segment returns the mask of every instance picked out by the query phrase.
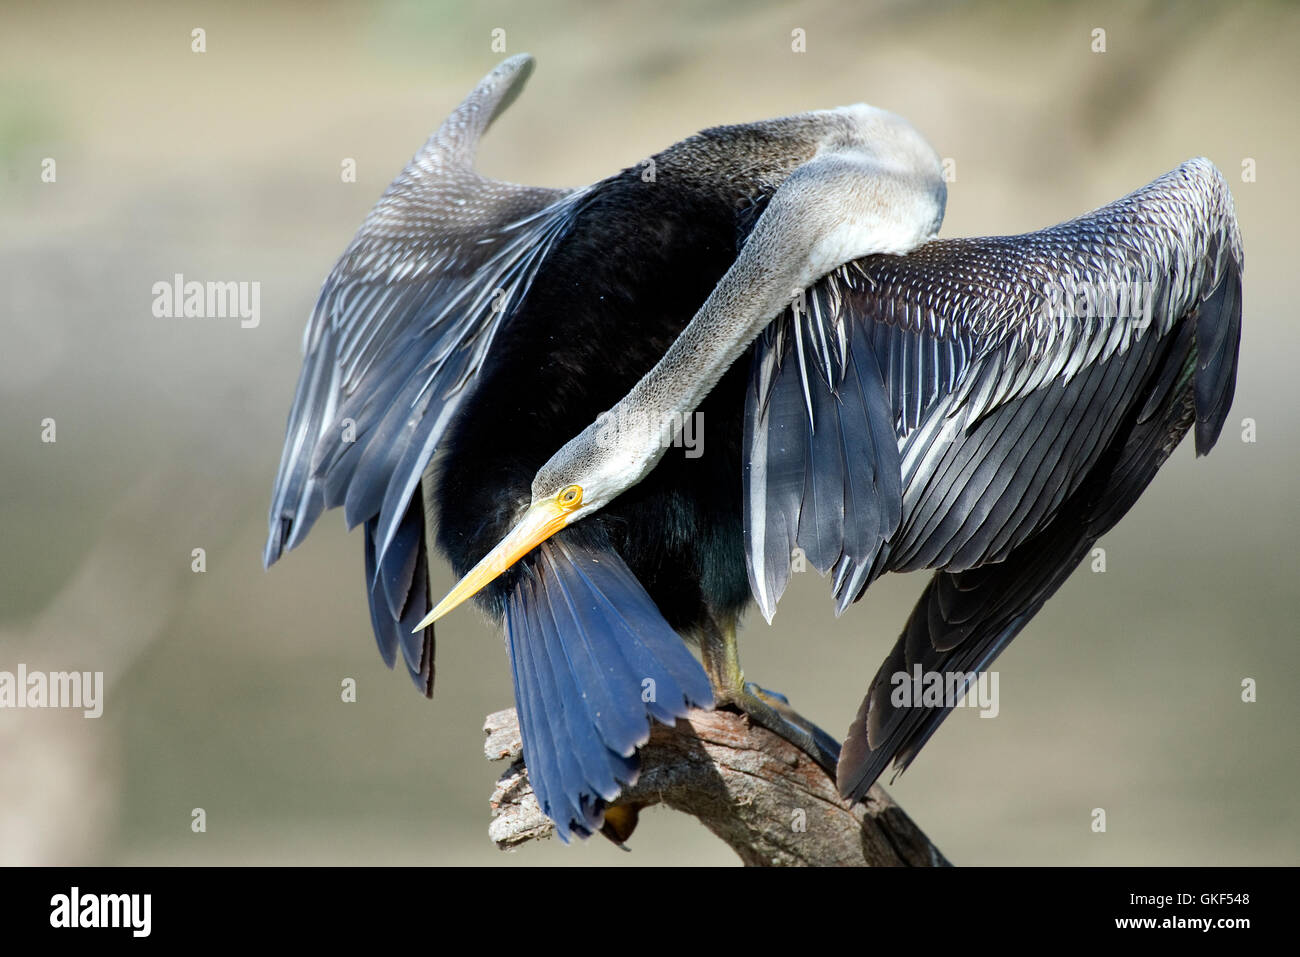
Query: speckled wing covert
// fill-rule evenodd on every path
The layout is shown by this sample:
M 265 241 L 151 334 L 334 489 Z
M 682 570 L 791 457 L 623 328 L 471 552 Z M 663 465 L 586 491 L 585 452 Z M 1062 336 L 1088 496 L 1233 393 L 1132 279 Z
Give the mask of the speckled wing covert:
M 371 614 L 381 653 L 391 668 L 399 647 L 416 684 L 431 694 L 433 675 L 433 628 L 413 636 L 410 631 L 429 611 L 421 477 L 457 407 L 471 392 L 483 358 L 521 300 L 551 246 L 565 231 L 584 192 L 528 187 L 486 179 L 472 169 L 478 144 L 485 130 L 518 95 L 533 67 L 530 56 L 510 57 L 485 78 L 436 131 L 387 189 L 324 283 L 304 336 L 304 362 L 289 419 L 282 460 L 273 491 L 264 561 L 268 566 L 302 541 L 323 509 L 342 505 L 349 528 L 364 522 Z
M 951 709 L 892 706 L 890 677 L 920 664 L 925 671 L 976 673 L 986 667 L 1072 571 L 1093 542 L 1128 510 L 1184 433 L 1194 426 L 1197 454 L 1209 452 L 1223 426 L 1234 391 L 1240 330 L 1242 246 L 1226 181 L 1210 162 L 1198 158 L 1107 207 L 1061 225 L 1022 236 L 935 241 L 903 257 L 873 256 L 835 270 L 807 292 L 806 308 L 785 313 L 755 344 L 746 413 L 745 529 L 751 588 L 770 621 L 798 554 L 831 580 L 840 613 L 882 572 L 938 568 L 893 652 L 878 672 L 843 748 L 838 780 L 845 795 L 862 796 L 891 759 L 904 768 Z

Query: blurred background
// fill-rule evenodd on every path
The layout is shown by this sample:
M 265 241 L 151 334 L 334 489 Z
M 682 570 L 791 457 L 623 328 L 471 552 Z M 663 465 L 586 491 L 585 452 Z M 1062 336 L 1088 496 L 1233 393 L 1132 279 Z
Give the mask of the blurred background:
M 890 792 L 956 864 L 1297 864 L 1297 624 L 1292 610 L 1300 434 L 1294 282 L 1299 10 L 1283 4 L 694 3 L 632 3 L 3 4 L 0 17 L 0 669 L 103 670 L 107 686 L 102 719 L 55 711 L 0 711 L 0 862 L 50 864 L 238 863 L 731 864 L 736 858 L 695 821 L 658 808 L 645 814 L 627 855 L 600 839 L 569 848 L 550 841 L 505 856 L 487 840 L 488 798 L 499 769 L 481 757 L 483 715 L 513 703 L 501 637 L 476 613 L 453 615 L 439 631 L 437 695 L 430 703 L 380 661 L 366 616 L 360 539 L 329 512 L 305 545 L 266 573 L 260 563 L 268 500 L 298 368 L 301 333 L 320 283 L 381 191 L 441 119 L 505 55 L 529 50 L 539 61 L 530 86 L 485 141 L 479 168 L 491 176 L 541 185 L 588 184 L 699 129 L 864 100 L 905 115 L 955 166 L 943 236 L 1020 232 L 1055 223 L 1119 197 L 1192 156 L 1208 155 L 1233 184 L 1246 251 L 1245 327 L 1235 408 L 1215 453 L 1198 462 L 1185 442 L 1131 514 L 1105 540 L 1107 572 L 1082 567 L 999 661 L 1001 713 L 994 721 L 958 710 Z M 741 636 L 747 673 L 839 736 L 925 582 L 921 575 L 887 577 L 841 620 L 832 616 L 828 582 L 798 575 L 771 629 L 755 614 Z M 152 285 L 174 276 L 261 283 L 261 322 L 154 318 Z M 1091 832 L 1092 809 L 1107 810 L 1107 833 Z M 1258 702 L 1240 701 L 1246 677 L 1258 680 Z M 357 702 L 341 702 L 343 679 L 356 679 Z M 206 810 L 207 832 L 191 831 L 192 809 Z M 55 419 L 57 442 L 42 442 L 42 420 Z M 192 52 L 193 29 L 205 30 L 206 53 Z M 42 182 L 44 159 L 56 160 L 56 182 Z M 195 548 L 205 549 L 206 571 L 191 570 Z M 440 564 L 434 590 L 452 583 Z M 357 182 L 339 175 L 351 157 Z

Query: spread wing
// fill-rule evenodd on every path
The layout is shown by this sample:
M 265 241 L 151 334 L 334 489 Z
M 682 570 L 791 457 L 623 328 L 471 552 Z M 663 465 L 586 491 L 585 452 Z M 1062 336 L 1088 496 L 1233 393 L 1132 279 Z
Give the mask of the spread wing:
M 438 129 L 387 189 L 324 283 L 304 336 L 304 362 L 288 422 L 284 449 L 273 491 L 264 561 L 268 566 L 302 541 L 323 509 L 342 505 L 349 528 L 364 522 L 372 615 L 381 651 L 391 666 L 399 644 L 417 682 L 428 689 L 432 680 L 432 633 L 411 637 L 410 629 L 428 610 L 420 479 L 456 409 L 471 391 L 484 357 L 522 299 L 552 244 L 564 233 L 585 193 L 514 185 L 485 178 L 472 169 L 478 143 L 486 129 L 517 96 L 532 70 L 531 57 L 510 57 L 486 77 Z
M 933 242 L 904 257 L 873 257 L 844 266 L 809 290 L 806 309 L 785 315 L 756 343 L 746 417 L 745 531 L 752 590 L 769 620 L 789 577 L 796 548 L 822 573 L 832 572 L 837 609 L 843 611 L 884 570 L 939 569 L 877 676 L 843 747 L 838 783 L 846 795 L 862 796 L 892 758 L 905 767 L 950 709 L 893 706 L 891 676 L 913 670 L 977 673 L 988 665 L 1068 576 L 1092 543 L 1131 507 L 1183 434 L 1193 427 L 1198 455 L 1210 451 L 1224 423 L 1234 391 L 1240 328 L 1241 245 L 1227 184 L 1209 162 L 1196 159 L 1116 203 L 1057 227 L 1022 236 Z
M 1154 351 L 1242 259 L 1227 183 L 1208 161 L 1194 160 L 1115 203 L 1062 225 L 1022 236 L 935 241 L 903 257 L 876 256 L 844 265 L 808 290 L 806 308 L 789 311 L 755 343 L 746 412 L 745 524 L 752 593 L 769 620 L 787 582 L 796 547 L 822 574 L 832 570 L 839 611 L 858 598 L 870 581 L 886 570 L 971 567 L 1005 559 L 1011 548 L 1035 532 L 1085 476 L 1115 431 L 1115 415 L 1134 401 L 1127 389 L 1150 363 Z M 1226 327 L 1202 330 L 1203 367 L 1196 370 L 1197 451 L 1207 451 L 1225 418 L 1235 375 L 1236 341 Z M 1111 315 L 1086 314 L 1099 305 Z

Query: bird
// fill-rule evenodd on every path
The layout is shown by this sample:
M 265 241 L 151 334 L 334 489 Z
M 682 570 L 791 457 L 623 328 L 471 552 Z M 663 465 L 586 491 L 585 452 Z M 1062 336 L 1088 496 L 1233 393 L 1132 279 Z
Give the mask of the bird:
M 898 674 L 958 675 L 958 692 L 983 673 L 1137 498 L 1188 431 L 1199 457 L 1216 445 L 1234 397 L 1241 326 L 1242 243 L 1228 184 L 1210 160 L 1194 158 L 1117 201 L 1062 224 L 1011 237 L 938 238 L 948 195 L 942 159 L 901 116 L 861 104 L 705 130 L 585 188 L 520 186 L 484 177 L 473 168 L 481 136 L 518 96 L 534 65 L 524 53 L 501 62 L 454 110 L 389 186 L 325 280 L 303 337 L 303 361 L 272 496 L 265 565 L 301 543 L 323 510 L 341 506 L 349 528 L 363 526 L 366 588 L 375 640 L 390 669 L 400 659 L 421 693 L 434 693 L 435 621 L 472 599 L 503 632 L 531 786 L 562 841 L 605 832 L 654 723 L 671 724 L 694 708 L 732 707 L 789 740 L 834 777 L 845 800 L 860 800 L 890 764 L 905 770 L 951 710 L 954 702 L 898 702 L 890 692 Z M 800 560 L 829 578 L 836 613 L 845 612 L 882 573 L 930 570 L 933 574 L 840 742 L 797 712 L 784 696 L 745 679 L 736 629 L 752 607 L 769 622 Z M 440 554 L 460 580 L 435 603 L 428 570 Z

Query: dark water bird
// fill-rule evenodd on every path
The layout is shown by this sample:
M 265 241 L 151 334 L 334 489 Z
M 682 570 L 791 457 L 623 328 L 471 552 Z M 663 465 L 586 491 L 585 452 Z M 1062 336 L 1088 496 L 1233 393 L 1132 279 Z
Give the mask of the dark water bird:
M 364 525 L 366 584 L 378 647 L 390 668 L 399 657 L 423 693 L 434 688 L 434 620 L 471 596 L 504 628 L 531 783 L 562 838 L 600 830 L 607 806 L 638 773 L 637 753 L 654 720 L 671 723 L 692 707 L 733 706 L 792 741 L 834 774 L 845 797 L 861 797 L 891 760 L 905 768 L 947 715 L 952 701 L 904 706 L 890 699 L 897 673 L 979 674 L 999 654 L 1142 492 L 1188 430 L 1200 455 L 1215 445 L 1233 397 L 1240 330 L 1242 248 L 1227 183 L 1208 160 L 1192 160 L 1115 203 L 1058 226 L 1019 236 L 935 240 L 947 196 L 939 156 L 903 119 L 863 105 L 705 131 L 586 189 L 543 189 L 487 180 L 472 168 L 479 137 L 518 94 L 533 64 L 519 55 L 489 73 L 391 184 L 325 282 L 304 339 L 305 356 L 271 505 L 266 564 L 301 542 L 323 509 L 342 505 L 349 526 Z M 776 695 L 745 681 L 736 649 L 736 623 L 752 601 L 770 622 L 798 558 L 829 576 L 841 612 L 885 571 L 935 570 L 840 747 Z M 435 607 L 427 578 L 431 551 L 443 553 L 463 580 Z M 704 668 L 682 640 L 698 643 Z

